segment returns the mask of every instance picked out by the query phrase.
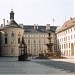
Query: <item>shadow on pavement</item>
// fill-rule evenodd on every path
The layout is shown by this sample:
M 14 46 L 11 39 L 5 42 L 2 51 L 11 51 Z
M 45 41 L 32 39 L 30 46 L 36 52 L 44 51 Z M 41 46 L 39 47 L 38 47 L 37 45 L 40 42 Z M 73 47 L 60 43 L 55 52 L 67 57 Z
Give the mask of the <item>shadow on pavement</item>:
M 41 61 L 34 61 L 34 62 L 44 66 L 50 67 L 54 68 L 59 69 L 62 71 L 65 71 L 69 73 L 75 73 L 75 64 L 73 63 L 66 62 L 60 61 L 55 61 L 51 60 L 49 61 L 45 61 L 39 60 Z

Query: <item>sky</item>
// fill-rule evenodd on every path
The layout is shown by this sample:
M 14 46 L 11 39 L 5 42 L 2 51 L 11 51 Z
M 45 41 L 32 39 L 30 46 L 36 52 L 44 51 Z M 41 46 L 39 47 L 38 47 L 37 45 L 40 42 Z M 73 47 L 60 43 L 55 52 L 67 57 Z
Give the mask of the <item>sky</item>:
M 0 24 L 4 23 L 3 22 L 3 19 L 10 20 L 10 16 L 9 14 L 12 8 L 15 14 L 15 21 L 19 24 L 21 23 L 25 25 L 31 25 L 35 24 L 42 25 L 50 24 L 52 27 L 52 25 L 57 26 L 61 26 L 65 21 L 70 19 L 70 17 L 74 17 L 74 0 L 0 0 Z

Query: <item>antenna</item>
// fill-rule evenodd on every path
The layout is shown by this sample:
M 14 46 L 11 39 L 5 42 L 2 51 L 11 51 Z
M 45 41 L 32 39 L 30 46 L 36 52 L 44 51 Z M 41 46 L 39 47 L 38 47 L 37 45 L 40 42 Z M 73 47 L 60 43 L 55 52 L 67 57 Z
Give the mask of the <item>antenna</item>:
M 66 12 L 65 14 L 65 22 L 66 20 Z

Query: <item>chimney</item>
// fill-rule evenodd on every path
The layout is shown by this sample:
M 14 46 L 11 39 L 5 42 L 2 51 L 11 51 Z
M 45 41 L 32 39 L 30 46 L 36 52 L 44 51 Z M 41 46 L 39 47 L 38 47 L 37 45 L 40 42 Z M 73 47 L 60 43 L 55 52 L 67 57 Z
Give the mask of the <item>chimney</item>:
M 8 19 L 7 22 L 8 24 Z
M 5 19 L 3 19 L 3 24 L 5 28 Z
M 46 26 L 46 30 L 50 30 L 50 24 L 47 24 Z
M 37 29 L 35 28 L 36 24 L 34 24 L 34 29 Z
M 38 29 L 38 23 L 37 25 L 37 31 Z
M 3 28 L 3 24 L 1 24 L 1 28 Z
M 70 20 L 72 20 L 72 17 L 70 17 Z

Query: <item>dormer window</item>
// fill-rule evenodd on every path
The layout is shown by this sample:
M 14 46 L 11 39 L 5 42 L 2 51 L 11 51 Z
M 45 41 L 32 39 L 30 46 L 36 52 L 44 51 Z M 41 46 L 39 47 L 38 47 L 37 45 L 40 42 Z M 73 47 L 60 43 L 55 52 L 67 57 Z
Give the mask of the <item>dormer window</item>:
M 75 21 L 72 22 L 75 23 Z
M 64 26 L 67 27 L 67 25 Z

